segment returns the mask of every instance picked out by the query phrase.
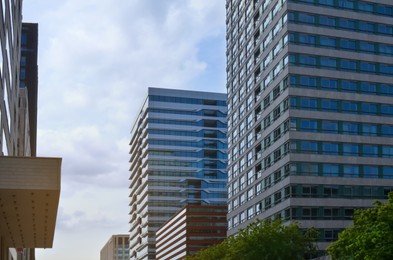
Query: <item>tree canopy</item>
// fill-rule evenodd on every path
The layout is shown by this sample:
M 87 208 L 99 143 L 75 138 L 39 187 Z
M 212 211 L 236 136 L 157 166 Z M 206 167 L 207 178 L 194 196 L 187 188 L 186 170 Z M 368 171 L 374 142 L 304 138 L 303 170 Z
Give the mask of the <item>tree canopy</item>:
M 378 201 L 374 203 L 375 208 L 364 209 L 355 211 L 353 225 L 347 228 L 339 234 L 339 239 L 330 245 L 327 250 L 333 259 L 352 260 L 372 260 L 376 259 L 380 260 L 389 259 L 393 259 L 393 191 L 389 195 L 387 203 L 382 203 Z
M 258 220 L 252 223 L 245 229 L 240 231 L 236 236 L 232 236 L 221 243 L 210 247 L 186 258 L 188 260 L 266 260 L 274 260 L 301 259 L 308 258 L 316 253 L 316 249 L 315 242 L 319 233 L 314 229 L 309 229 L 304 234 L 296 223 L 292 223 L 288 225 L 283 225 L 280 221 Z

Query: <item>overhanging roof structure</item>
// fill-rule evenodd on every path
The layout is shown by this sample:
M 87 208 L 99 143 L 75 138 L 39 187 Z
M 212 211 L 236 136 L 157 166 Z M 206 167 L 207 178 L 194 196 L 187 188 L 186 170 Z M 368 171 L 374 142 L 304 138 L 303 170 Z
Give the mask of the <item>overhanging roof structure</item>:
M 60 191 L 61 167 L 62 158 L 21 157 L 0 157 L 0 232 L 4 242 L 10 247 L 19 248 L 52 248 Z

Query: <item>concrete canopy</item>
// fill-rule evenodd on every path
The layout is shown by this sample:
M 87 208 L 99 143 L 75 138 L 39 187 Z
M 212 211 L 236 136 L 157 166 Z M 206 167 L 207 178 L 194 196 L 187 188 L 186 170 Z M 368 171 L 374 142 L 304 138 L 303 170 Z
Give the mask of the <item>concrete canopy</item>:
M 52 248 L 60 191 L 61 167 L 61 158 L 20 157 L 6 157 L 0 157 L 0 232 L 7 246 L 17 248 Z

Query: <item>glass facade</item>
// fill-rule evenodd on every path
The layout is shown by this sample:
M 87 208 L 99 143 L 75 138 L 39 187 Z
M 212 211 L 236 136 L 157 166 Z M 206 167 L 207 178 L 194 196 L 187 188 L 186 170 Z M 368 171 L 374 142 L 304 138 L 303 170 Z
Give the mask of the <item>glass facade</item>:
M 324 248 L 337 237 L 338 232 L 351 223 L 353 209 L 369 207 L 375 199 L 384 200 L 392 189 L 392 149 L 393 119 L 393 62 L 391 58 L 393 51 L 392 39 L 393 35 L 393 6 L 385 1 L 317 0 L 227 0 L 227 81 L 228 103 L 228 219 L 229 235 L 234 234 L 256 218 L 281 218 L 289 221 L 295 220 L 305 227 L 313 226 L 321 230 L 320 249 Z
M 201 205 L 226 205 L 227 193 L 226 187 L 227 179 L 227 141 L 226 137 L 227 125 L 226 116 L 227 112 L 226 95 L 222 94 L 190 91 L 149 88 L 149 94 L 141 111 L 132 131 L 130 168 L 131 174 L 130 197 L 131 212 L 130 255 L 131 259 L 155 259 L 155 231 L 166 221 L 184 206 L 192 204 Z

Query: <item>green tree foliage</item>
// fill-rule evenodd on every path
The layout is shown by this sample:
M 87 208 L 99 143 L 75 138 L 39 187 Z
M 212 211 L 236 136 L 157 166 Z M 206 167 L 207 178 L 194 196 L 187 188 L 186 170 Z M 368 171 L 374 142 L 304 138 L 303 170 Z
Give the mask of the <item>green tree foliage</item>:
M 230 237 L 221 243 L 210 247 L 197 253 L 198 254 L 185 258 L 189 260 L 275 260 L 302 259 L 311 257 L 316 251 L 315 243 L 318 233 L 315 229 L 310 229 L 304 234 L 296 223 L 284 225 L 279 221 L 262 220 L 258 220 L 251 224 L 245 229 L 241 231 L 235 236 Z
M 393 259 L 393 192 L 390 192 L 387 204 L 378 201 L 373 204 L 377 207 L 368 209 L 355 211 L 353 225 L 347 228 L 339 234 L 339 239 L 328 247 L 327 250 L 333 259 L 348 260 L 355 260 L 359 259 L 366 260 L 376 260 Z

